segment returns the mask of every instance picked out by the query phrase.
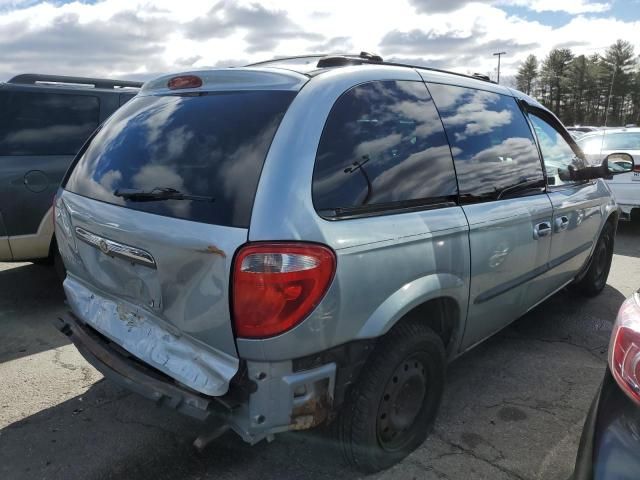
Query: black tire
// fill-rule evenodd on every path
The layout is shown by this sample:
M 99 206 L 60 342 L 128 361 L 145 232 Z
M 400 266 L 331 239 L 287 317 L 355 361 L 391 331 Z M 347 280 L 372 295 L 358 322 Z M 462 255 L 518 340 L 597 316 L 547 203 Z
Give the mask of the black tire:
M 53 258 L 49 256 L 49 257 L 40 258 L 36 259 L 32 259 L 31 262 L 36 265 L 43 266 L 51 266 L 54 262 Z
M 573 285 L 571 289 L 580 294 L 587 297 L 593 297 L 598 295 L 604 288 L 606 284 L 612 261 L 615 235 L 614 227 L 611 222 L 607 222 L 605 225 L 594 250 L 588 269 L 584 277 Z
M 432 427 L 440 404 L 444 387 L 446 361 L 445 350 L 441 340 L 430 328 L 416 321 L 410 321 L 396 326 L 382 338 L 372 353 L 359 378 L 350 391 L 338 419 L 338 431 L 341 448 L 347 463 L 365 473 L 373 473 L 387 468 L 397 463 L 423 443 Z

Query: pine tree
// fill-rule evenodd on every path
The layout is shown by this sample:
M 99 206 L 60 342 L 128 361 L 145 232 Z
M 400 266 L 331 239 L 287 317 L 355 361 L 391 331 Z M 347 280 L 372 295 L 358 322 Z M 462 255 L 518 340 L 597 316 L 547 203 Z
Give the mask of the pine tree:
M 536 55 L 529 55 L 519 69 L 516 78 L 516 88 L 530 96 L 534 87 L 534 83 L 538 75 L 538 61 Z
M 603 62 L 609 71 L 609 80 L 610 92 L 606 104 L 608 111 L 609 124 L 614 125 L 623 125 L 625 117 L 625 104 L 630 93 L 633 76 L 630 70 L 636 65 L 635 58 L 634 48 L 631 43 L 623 40 L 618 40 L 608 48 L 603 58 Z
M 541 70 L 541 81 L 547 86 L 548 97 L 542 99 L 543 103 L 559 115 L 562 115 L 563 111 L 561 111 L 563 95 L 566 90 L 566 76 L 568 72 L 568 65 L 574 57 L 570 49 L 553 49 L 543 62 Z

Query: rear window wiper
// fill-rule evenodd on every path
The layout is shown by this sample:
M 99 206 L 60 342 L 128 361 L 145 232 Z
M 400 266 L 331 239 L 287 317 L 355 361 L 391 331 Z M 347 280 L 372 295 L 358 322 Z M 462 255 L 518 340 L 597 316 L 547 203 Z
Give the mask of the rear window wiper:
M 545 186 L 545 182 L 543 178 L 537 178 L 535 179 L 524 179 L 518 183 L 505 188 L 499 191 L 498 195 L 496 196 L 496 200 L 500 199 L 506 194 L 511 193 L 516 191 L 537 190 L 543 190 Z
M 207 202 L 213 202 L 216 200 L 212 197 L 193 195 L 183 193 L 173 188 L 167 187 L 157 187 L 147 191 L 138 189 L 116 189 L 113 194 L 118 197 L 121 197 L 127 200 L 140 202 L 149 201 L 174 200 L 187 200 Z

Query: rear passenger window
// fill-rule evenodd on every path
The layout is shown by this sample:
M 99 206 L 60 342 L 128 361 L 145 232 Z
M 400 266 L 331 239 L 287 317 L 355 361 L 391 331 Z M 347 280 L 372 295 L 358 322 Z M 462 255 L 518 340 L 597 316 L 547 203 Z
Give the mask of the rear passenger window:
M 544 178 L 540 158 L 529 125 L 514 98 L 490 92 L 455 86 L 436 84 L 427 85 L 442 118 L 451 146 L 457 174 L 461 200 L 466 203 L 499 199 L 515 194 L 534 193 L 541 192 L 544 185 Z
M 402 81 L 377 81 L 354 87 L 337 100 L 328 117 L 318 148 L 313 179 L 313 199 L 316 210 L 323 216 L 336 217 L 367 211 L 420 206 L 453 200 L 457 192 L 455 175 L 450 151 L 440 119 L 426 88 L 422 82 Z
M 97 128 L 99 120 L 99 98 L 92 96 L 33 92 L 0 92 L 4 99 L 0 101 L 5 105 L 0 116 L 0 155 L 6 156 L 37 155 L 74 155 L 93 131 Z

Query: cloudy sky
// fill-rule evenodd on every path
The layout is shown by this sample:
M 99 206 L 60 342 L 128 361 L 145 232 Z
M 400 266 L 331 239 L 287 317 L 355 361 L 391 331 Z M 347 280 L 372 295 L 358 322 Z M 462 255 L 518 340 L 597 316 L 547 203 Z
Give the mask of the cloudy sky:
M 267 0 L 259 1 L 203 0 L 128 0 L 72 1 L 0 0 L 0 82 L 15 74 L 28 72 L 140 78 L 145 79 L 160 73 L 212 66 L 232 66 L 279 56 L 310 53 L 371 51 L 397 61 L 410 61 L 467 73 L 478 72 L 494 75 L 496 60 L 492 53 L 498 51 L 509 52 L 503 59 L 503 75 L 513 75 L 519 63 L 531 52 L 543 57 L 552 47 L 570 47 L 577 53 L 600 53 L 619 37 L 631 41 L 640 54 L 640 0 Z

